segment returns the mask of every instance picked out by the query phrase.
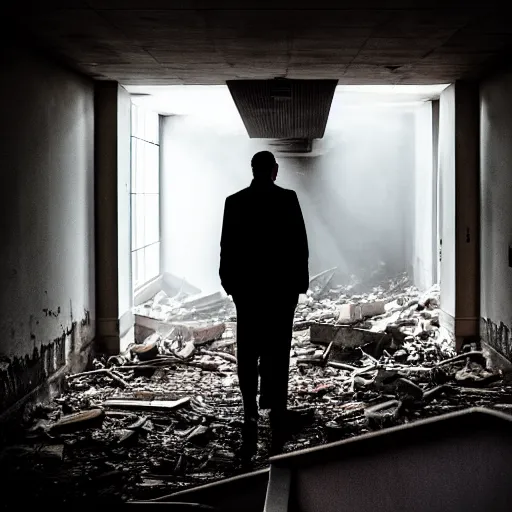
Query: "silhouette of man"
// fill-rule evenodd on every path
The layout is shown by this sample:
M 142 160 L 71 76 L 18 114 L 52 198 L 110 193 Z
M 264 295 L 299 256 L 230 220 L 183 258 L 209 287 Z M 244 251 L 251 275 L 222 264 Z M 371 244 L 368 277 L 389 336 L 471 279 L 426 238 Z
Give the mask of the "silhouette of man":
M 269 409 L 272 432 L 272 452 L 279 452 L 284 444 L 286 424 L 290 416 L 287 410 L 288 376 L 293 320 L 299 294 L 307 292 L 309 284 L 308 260 L 309 256 L 307 236 L 301 209 L 295 192 L 274 185 L 279 170 L 274 155 L 266 150 L 254 155 L 251 162 L 254 177 L 250 186 L 226 198 L 221 239 L 220 277 L 222 285 L 228 295 L 232 295 L 237 311 L 237 351 L 239 383 L 243 399 L 244 413 L 244 425 L 242 431 L 242 457 L 251 458 L 257 450 L 258 388 L 258 372 L 260 377 L 260 392 L 259 405 L 261 409 Z

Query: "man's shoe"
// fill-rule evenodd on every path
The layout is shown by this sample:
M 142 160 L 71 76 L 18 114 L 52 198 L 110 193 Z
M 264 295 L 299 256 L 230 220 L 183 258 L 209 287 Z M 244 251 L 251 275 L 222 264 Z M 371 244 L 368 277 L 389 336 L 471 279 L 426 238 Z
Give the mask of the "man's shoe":
M 272 429 L 271 443 L 269 453 L 270 456 L 275 456 L 283 453 L 286 437 L 281 429 Z
M 239 453 L 243 463 L 248 463 L 257 452 L 258 429 L 257 424 L 257 418 L 249 418 L 244 421 L 242 428 L 242 444 Z
M 277 455 L 283 452 L 284 445 L 288 439 L 290 430 L 287 411 L 286 410 L 278 411 L 272 410 L 269 415 L 271 430 L 271 444 L 269 452 L 271 456 Z
M 314 416 L 314 411 L 279 410 L 281 411 L 271 411 L 269 416 L 272 433 L 272 439 L 270 451 L 270 455 L 276 455 L 282 453 L 285 443 L 290 439 L 293 434 L 298 432 L 312 421 Z

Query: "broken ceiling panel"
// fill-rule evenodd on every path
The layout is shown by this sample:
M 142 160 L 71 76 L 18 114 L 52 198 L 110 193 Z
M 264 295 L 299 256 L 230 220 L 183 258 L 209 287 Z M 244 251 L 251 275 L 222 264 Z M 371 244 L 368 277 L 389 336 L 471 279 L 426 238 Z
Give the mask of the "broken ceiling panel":
M 324 134 L 334 93 L 338 80 L 299 80 L 275 79 L 273 80 L 228 80 L 227 85 L 246 128 L 250 138 L 285 139 L 311 139 L 322 138 Z

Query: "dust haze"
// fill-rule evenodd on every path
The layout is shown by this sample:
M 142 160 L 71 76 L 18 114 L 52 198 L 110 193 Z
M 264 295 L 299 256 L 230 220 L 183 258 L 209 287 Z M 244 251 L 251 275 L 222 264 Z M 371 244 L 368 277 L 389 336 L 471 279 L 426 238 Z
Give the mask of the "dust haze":
M 416 113 L 417 105 L 381 104 L 360 102 L 356 104 L 334 100 L 324 138 L 315 142 L 315 156 L 288 158 L 275 154 L 281 168 L 276 184 L 296 190 L 302 207 L 309 239 L 311 276 L 332 267 L 337 267 L 336 281 L 342 283 L 360 279 L 369 285 L 404 271 L 410 272 L 413 265 L 415 204 L 415 132 L 418 128 Z M 268 148 L 266 141 L 249 139 L 241 120 L 232 115 L 217 116 L 184 115 L 163 117 L 161 126 L 162 270 L 185 279 L 205 292 L 221 290 L 218 275 L 219 247 L 224 201 L 227 196 L 250 184 L 252 178 L 250 159 L 255 152 Z

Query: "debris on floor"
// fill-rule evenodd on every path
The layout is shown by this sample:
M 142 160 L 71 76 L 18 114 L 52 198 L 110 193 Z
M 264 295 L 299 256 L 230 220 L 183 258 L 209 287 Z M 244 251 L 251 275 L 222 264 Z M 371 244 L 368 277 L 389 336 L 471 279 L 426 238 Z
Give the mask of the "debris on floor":
M 242 418 L 242 405 L 236 370 L 236 316 L 230 301 L 218 294 L 183 303 L 160 292 L 146 309 L 156 313 L 154 330 L 143 343 L 130 346 L 122 355 L 94 361 L 94 369 L 67 377 L 67 392 L 47 403 L 28 408 L 22 438 L 0 456 L 16 462 L 7 478 L 15 479 L 16 471 L 36 472 L 45 482 L 34 490 L 42 499 L 56 492 L 48 480 L 64 485 L 58 492 L 69 499 L 91 495 L 121 500 L 149 498 L 228 477 L 244 471 L 237 459 Z M 292 435 L 284 450 L 292 451 L 439 414 L 479 405 L 512 411 L 512 389 L 499 372 L 488 369 L 486 359 L 476 346 L 456 356 L 452 339 L 439 325 L 439 291 L 437 286 L 423 294 L 410 286 L 405 275 L 367 293 L 355 293 L 351 287 L 328 287 L 332 277 L 333 269 L 314 278 L 314 291 L 302 297 L 295 316 L 289 382 L 290 408 L 303 413 L 311 419 Z M 270 429 L 266 414 L 260 420 L 260 439 L 254 469 L 267 466 Z M 265 336 L 264 323 L 259 327 Z

